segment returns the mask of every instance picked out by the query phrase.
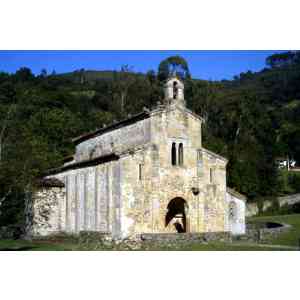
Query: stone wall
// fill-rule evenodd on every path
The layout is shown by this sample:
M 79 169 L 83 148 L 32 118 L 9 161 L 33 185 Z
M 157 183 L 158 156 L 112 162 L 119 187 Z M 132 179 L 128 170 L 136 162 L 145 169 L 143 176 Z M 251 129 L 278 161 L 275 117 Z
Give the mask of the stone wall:
M 277 200 L 280 208 L 281 207 L 286 205 L 290 206 L 297 203 L 300 203 L 300 194 L 295 194 L 286 196 L 280 197 L 277 198 Z M 259 211 L 259 209 L 257 203 L 247 203 L 246 216 L 249 217 L 253 216 L 258 215 Z M 272 202 L 268 200 L 263 202 L 262 212 L 264 212 L 269 209 L 272 205 Z
M 150 142 L 150 119 L 148 118 L 127 126 L 116 129 L 112 131 L 108 132 L 87 140 L 80 143 L 76 146 L 75 161 L 78 162 L 95 158 L 113 153 L 121 153 L 129 150 L 140 145 Z
M 165 220 L 167 212 L 167 207 L 171 200 L 177 197 L 184 199 L 188 207 L 188 215 L 189 229 L 191 232 L 220 231 L 224 231 L 225 214 L 226 170 L 226 160 L 202 148 L 201 135 L 201 128 L 202 120 L 183 108 L 175 105 L 171 105 L 166 108 L 158 109 L 152 113 L 151 122 L 151 130 L 152 144 L 151 153 L 145 160 L 150 162 L 148 173 L 151 177 L 149 184 L 145 183 L 146 192 L 150 194 L 152 198 L 145 200 L 150 202 L 150 207 L 152 227 L 152 232 L 173 232 L 174 228 L 165 225 Z M 178 153 L 178 145 L 183 143 L 184 160 L 183 164 L 172 165 L 171 156 L 171 149 L 174 142 L 176 146 L 176 153 Z M 198 155 L 199 150 L 202 154 L 201 172 L 199 172 Z M 213 181 L 210 180 L 210 169 L 213 169 Z M 198 189 L 199 193 L 193 194 L 192 188 Z
M 62 206 L 65 198 L 66 192 L 65 188 L 42 188 L 34 194 L 33 199 L 33 218 L 31 226 L 27 227 L 30 232 L 27 232 L 27 235 L 47 235 L 52 233 L 56 233 L 64 230 L 62 225 L 64 218 L 64 210 Z
M 280 197 L 278 199 L 280 207 L 286 205 L 288 205 L 289 206 L 300 202 L 300 193 L 297 194 L 289 195 L 288 196 Z
M 261 228 L 256 226 L 258 225 L 247 224 L 247 228 L 246 233 L 245 235 L 237 236 L 234 237 L 234 240 L 241 241 L 239 240 L 254 242 L 262 242 L 260 243 L 268 242 L 272 239 L 276 238 L 277 237 L 281 234 L 290 231 L 292 227 L 290 225 L 286 224 L 280 224 L 283 225 L 278 227 L 272 228 Z
M 164 247 L 174 249 L 179 248 L 179 249 L 183 246 L 194 244 L 198 244 L 212 242 L 232 242 L 232 237 L 230 232 L 208 232 L 206 233 L 188 233 L 174 234 L 170 233 L 160 234 L 142 234 L 140 238 L 141 238 L 143 246 L 147 248 L 147 246 L 152 247 L 159 247 L 157 248 Z
M 253 216 L 258 215 L 259 211 L 259 209 L 257 203 L 247 203 L 246 206 L 246 217 L 250 217 Z
M 65 189 L 52 188 L 39 190 L 34 197 L 34 235 L 46 235 L 58 231 L 70 233 L 77 233 L 81 231 L 94 231 L 111 232 L 114 236 L 120 234 L 120 184 L 119 161 L 102 164 L 97 166 L 63 172 L 54 176 L 65 182 Z

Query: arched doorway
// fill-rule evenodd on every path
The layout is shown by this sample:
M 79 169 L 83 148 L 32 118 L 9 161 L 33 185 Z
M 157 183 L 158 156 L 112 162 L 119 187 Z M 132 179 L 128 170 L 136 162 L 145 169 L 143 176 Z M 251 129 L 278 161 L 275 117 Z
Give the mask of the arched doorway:
M 168 203 L 167 210 L 168 210 L 165 219 L 165 227 L 170 226 L 174 226 L 177 232 L 179 233 L 188 232 L 188 219 L 187 215 L 188 211 L 188 207 L 187 203 L 183 198 L 177 197 L 173 199 Z

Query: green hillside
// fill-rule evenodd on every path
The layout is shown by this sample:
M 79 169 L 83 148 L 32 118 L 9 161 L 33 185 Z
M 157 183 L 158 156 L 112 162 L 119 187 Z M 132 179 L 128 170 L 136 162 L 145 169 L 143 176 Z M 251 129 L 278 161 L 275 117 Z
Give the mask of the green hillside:
M 87 70 L 82 69 L 72 72 L 66 73 L 62 73 L 57 75 L 58 77 L 62 77 L 66 79 L 71 81 L 73 83 L 85 83 L 94 84 L 99 81 L 113 81 L 117 75 L 118 71 L 107 71 Z M 135 77 L 145 77 L 145 74 L 139 73 L 130 72 L 131 75 Z
M 74 147 L 71 142 L 71 138 L 128 116 L 142 111 L 145 106 L 150 108 L 163 100 L 162 87 L 168 72 L 174 71 L 179 63 L 185 83 L 185 97 L 189 108 L 204 118 L 203 141 L 205 147 L 228 158 L 227 175 L 227 184 L 247 196 L 250 201 L 258 201 L 291 191 L 300 192 L 299 179 L 288 175 L 282 176 L 275 163 L 277 157 L 291 157 L 300 162 L 300 71 L 299 52 L 289 52 L 279 57 L 275 55 L 268 58 L 266 68 L 258 73 L 246 72 L 235 76 L 234 80 L 210 81 L 193 79 L 185 61 L 177 57 L 175 63 L 162 62 L 157 71 L 150 70 L 145 74 L 136 74 L 126 67 L 119 71 L 103 71 L 81 70 L 69 73 L 48 75 L 44 72 L 37 76 L 33 75 L 30 69 L 22 68 L 14 74 L 0 73 L 0 214 L 0 225 L 19 222 L 23 216 L 23 207 L 27 192 L 34 188 L 35 179 L 46 170 L 61 165 L 63 158 L 74 153 Z

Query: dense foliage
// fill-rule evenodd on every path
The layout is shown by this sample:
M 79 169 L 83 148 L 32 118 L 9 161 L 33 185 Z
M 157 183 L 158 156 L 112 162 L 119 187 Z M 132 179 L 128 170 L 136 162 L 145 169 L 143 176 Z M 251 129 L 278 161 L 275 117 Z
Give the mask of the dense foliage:
M 29 68 L 22 68 L 14 74 L 0 73 L 0 225 L 19 222 L 22 218 L 24 198 L 33 186 L 34 179 L 46 169 L 60 165 L 64 157 L 73 154 L 74 149 L 70 138 L 141 111 L 144 106 L 151 107 L 162 100 L 162 84 L 166 75 L 175 71 L 180 73 L 185 81 L 187 102 L 190 109 L 203 116 L 206 121 L 203 130 L 204 146 L 228 158 L 228 185 L 247 195 L 251 201 L 266 196 L 272 196 L 289 191 L 279 173 L 275 163 L 276 157 L 292 157 L 300 162 L 300 100 L 300 65 L 298 52 L 289 52 L 278 56 L 272 56 L 267 59 L 268 68 L 256 73 L 248 72 L 242 73 L 231 81 L 225 80 L 217 82 L 191 79 L 187 63 L 181 57 L 172 57 L 162 62 L 157 72 L 151 70 L 146 74 L 137 74 L 125 65 L 120 72 L 103 71 L 103 72 L 79 70 L 72 73 L 58 75 L 54 72 L 49 76 L 44 69 L 39 76 L 34 76 Z

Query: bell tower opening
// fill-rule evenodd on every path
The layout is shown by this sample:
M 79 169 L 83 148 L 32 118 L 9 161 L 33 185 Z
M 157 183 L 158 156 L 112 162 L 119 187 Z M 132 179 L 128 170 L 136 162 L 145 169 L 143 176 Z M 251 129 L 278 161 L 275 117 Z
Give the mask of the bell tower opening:
M 167 80 L 164 86 L 164 90 L 165 98 L 164 100 L 166 104 L 175 104 L 183 106 L 185 106 L 184 93 L 184 83 L 175 76 L 173 76 L 168 79 Z
M 183 198 L 177 197 L 170 201 L 167 207 L 167 213 L 165 217 L 165 227 L 172 226 L 174 226 L 177 232 L 179 233 L 183 233 L 188 232 L 188 207 L 187 203 Z
M 173 99 L 177 99 L 178 89 L 177 85 L 179 84 L 175 81 L 173 83 Z

